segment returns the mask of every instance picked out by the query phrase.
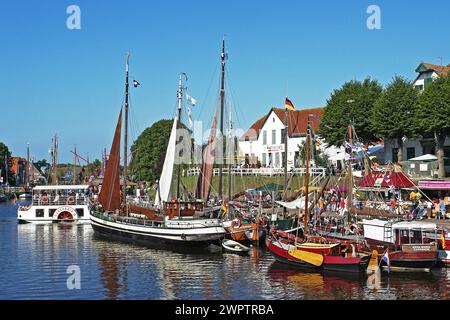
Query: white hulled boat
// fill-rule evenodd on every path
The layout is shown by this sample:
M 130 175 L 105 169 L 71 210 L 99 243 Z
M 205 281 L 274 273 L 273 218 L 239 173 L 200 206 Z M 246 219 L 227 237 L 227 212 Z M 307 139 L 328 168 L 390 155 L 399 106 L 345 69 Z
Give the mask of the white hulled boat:
M 121 197 L 120 193 L 120 148 L 122 117 L 122 111 L 120 111 L 103 183 L 99 198 L 99 204 L 91 215 L 91 224 L 95 233 L 109 239 L 125 240 L 161 248 L 171 247 L 176 248 L 183 246 L 191 247 L 196 246 L 206 246 L 214 242 L 220 245 L 219 240 L 225 235 L 220 219 L 193 215 L 189 216 L 182 216 L 182 204 L 175 202 L 175 209 L 179 215 L 169 214 L 168 210 L 162 210 L 152 218 L 132 211 L 134 207 L 129 204 L 125 196 Z M 166 206 L 171 202 L 169 197 L 172 189 L 173 173 L 175 164 L 177 131 L 181 114 L 181 91 L 179 91 L 178 100 L 178 115 L 174 120 L 168 145 L 165 160 L 155 201 L 156 205 Z M 128 57 L 127 55 L 126 74 L 125 107 L 125 114 L 124 179 L 126 179 L 127 122 L 128 106 Z
M 84 222 L 89 223 L 90 216 L 90 212 L 92 204 L 87 195 L 88 185 L 50 185 L 48 186 L 37 186 L 32 189 L 32 200 L 30 205 L 21 205 L 18 209 L 18 219 L 19 223 L 48 223 L 64 221 L 69 222 L 73 221 L 78 222 Z

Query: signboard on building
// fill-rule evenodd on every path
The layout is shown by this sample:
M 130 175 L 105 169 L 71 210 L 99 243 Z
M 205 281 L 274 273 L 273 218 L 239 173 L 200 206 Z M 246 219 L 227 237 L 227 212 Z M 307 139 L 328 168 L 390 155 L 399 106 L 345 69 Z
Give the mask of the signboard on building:
M 270 152 L 283 152 L 284 150 L 284 145 L 268 145 L 264 147 L 265 151 Z
M 419 181 L 419 188 L 426 189 L 435 189 L 446 190 L 450 190 L 450 181 Z

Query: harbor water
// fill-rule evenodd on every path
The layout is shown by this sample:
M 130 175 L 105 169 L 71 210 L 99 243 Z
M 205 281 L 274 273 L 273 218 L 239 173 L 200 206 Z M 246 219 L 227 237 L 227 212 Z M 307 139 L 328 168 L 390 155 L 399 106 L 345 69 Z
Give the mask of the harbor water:
M 385 271 L 379 276 L 328 274 L 305 272 L 277 263 L 265 247 L 254 247 L 248 256 L 223 253 L 220 247 L 212 246 L 205 251 L 186 253 L 150 249 L 140 246 L 96 238 L 90 224 L 17 224 L 17 203 L 0 204 L 0 299 L 134 299 L 253 300 L 408 300 L 450 300 L 450 269 L 438 268 L 428 273 L 397 273 L 388 275 Z M 78 270 L 79 286 L 75 288 L 70 286 L 73 270 Z

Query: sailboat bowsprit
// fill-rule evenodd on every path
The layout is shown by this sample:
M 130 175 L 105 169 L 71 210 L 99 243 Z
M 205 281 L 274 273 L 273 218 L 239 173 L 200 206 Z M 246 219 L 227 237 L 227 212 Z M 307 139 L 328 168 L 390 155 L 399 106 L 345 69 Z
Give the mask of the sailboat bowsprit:
M 99 197 L 99 202 L 91 216 L 91 224 L 96 234 L 111 239 L 127 240 L 151 246 L 156 245 L 160 248 L 186 246 L 207 246 L 212 243 L 217 243 L 225 234 L 221 221 L 217 218 L 195 216 L 182 214 L 186 205 L 178 199 L 169 202 L 176 153 L 175 151 L 176 137 L 181 110 L 179 105 L 178 117 L 175 117 L 168 146 L 163 170 L 158 189 L 155 210 L 151 209 L 152 215 L 144 214 L 143 218 L 141 212 L 133 205 L 126 202 L 126 197 L 121 197 L 120 182 L 120 146 L 122 119 L 122 110 L 119 116 L 102 187 Z M 126 75 L 125 124 L 128 118 L 128 55 L 127 58 Z M 126 179 L 126 155 L 124 161 L 124 179 Z M 125 144 L 127 139 L 127 126 L 125 125 Z

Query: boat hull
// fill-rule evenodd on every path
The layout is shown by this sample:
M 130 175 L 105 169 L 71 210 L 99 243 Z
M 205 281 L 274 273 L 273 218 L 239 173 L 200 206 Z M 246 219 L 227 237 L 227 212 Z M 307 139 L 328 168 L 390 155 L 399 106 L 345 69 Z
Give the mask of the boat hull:
M 320 270 L 321 267 L 316 266 L 295 258 L 288 254 L 288 247 L 282 247 L 282 244 L 277 244 L 272 240 L 266 237 L 265 242 L 266 246 L 270 251 L 275 260 L 282 263 L 297 267 L 302 269 L 315 270 Z
M 375 250 L 381 255 L 383 255 L 388 247 L 390 251 L 391 271 L 430 271 L 430 269 L 436 266 L 438 262 L 438 252 L 434 246 L 419 244 L 417 246 L 411 245 L 404 245 L 399 249 L 395 247 L 390 243 L 378 241 L 371 239 L 366 239 L 369 245 L 370 251 Z M 385 270 L 387 267 L 386 262 L 382 261 L 381 265 Z M 416 247 L 415 251 L 410 249 Z
M 349 272 L 356 273 L 365 272 L 367 268 L 370 258 L 369 256 L 359 257 L 355 257 L 349 258 L 351 257 L 331 256 L 324 256 L 323 269 L 324 271 L 341 272 Z
M 181 247 L 205 247 L 211 244 L 216 244 L 220 245 L 219 240 L 225 235 L 225 230 L 220 227 L 205 227 L 199 232 L 198 228 L 182 229 L 184 228 L 167 228 L 159 226 L 141 226 L 129 225 L 125 223 L 110 221 L 91 215 L 91 224 L 96 234 L 105 238 L 110 238 L 123 241 L 138 243 L 150 247 L 158 248 Z

